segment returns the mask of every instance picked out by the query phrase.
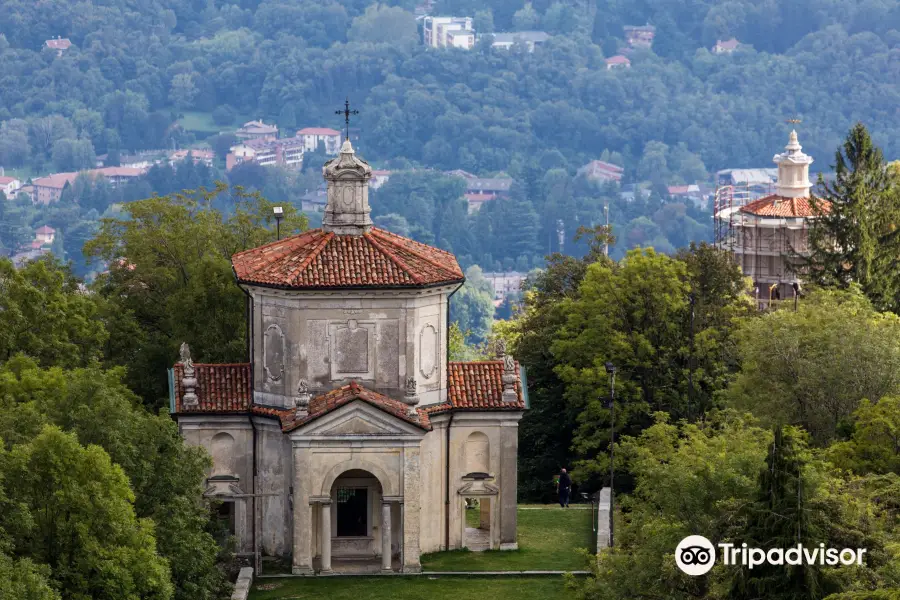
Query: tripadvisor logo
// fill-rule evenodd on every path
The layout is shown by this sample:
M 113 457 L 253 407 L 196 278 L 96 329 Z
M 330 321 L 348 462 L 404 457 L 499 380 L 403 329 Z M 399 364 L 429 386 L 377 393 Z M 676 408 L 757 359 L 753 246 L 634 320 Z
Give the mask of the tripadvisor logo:
M 845 549 L 826 548 L 823 542 L 816 547 L 806 548 L 801 544 L 788 548 L 774 548 L 766 550 L 748 547 L 745 542 L 739 546 L 732 543 L 719 543 L 718 547 L 721 551 L 723 564 L 744 566 L 750 569 L 762 565 L 823 565 L 834 566 L 839 564 L 846 565 L 856 564 L 861 566 L 866 549 Z M 704 575 L 714 566 L 716 558 L 716 549 L 708 539 L 702 536 L 693 535 L 685 538 L 678 544 L 675 553 L 676 564 L 685 573 L 692 576 Z

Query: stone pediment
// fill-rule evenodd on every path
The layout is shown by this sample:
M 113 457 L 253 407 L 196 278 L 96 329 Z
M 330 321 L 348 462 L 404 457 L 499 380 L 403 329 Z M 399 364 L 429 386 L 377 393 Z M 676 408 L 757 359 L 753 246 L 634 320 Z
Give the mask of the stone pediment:
M 421 429 L 397 417 L 360 400 L 356 400 L 338 408 L 326 415 L 293 432 L 305 436 L 328 437 L 385 437 L 414 435 L 418 437 L 425 433 Z

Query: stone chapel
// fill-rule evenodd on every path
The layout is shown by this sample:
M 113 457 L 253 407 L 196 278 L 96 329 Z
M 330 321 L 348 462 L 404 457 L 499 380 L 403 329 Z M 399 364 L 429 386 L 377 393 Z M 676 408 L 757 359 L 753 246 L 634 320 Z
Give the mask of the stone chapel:
M 422 553 L 466 547 L 516 549 L 518 423 L 527 405 L 518 363 L 501 348 L 497 361 L 452 362 L 448 361 L 448 300 L 465 280 L 454 255 L 372 226 L 368 196 L 371 166 L 356 156 L 349 139 L 322 170 L 328 186 L 323 227 L 233 255 L 232 262 L 237 285 L 246 293 L 248 306 L 248 362 L 239 364 L 193 364 L 187 344 L 182 344 L 181 359 L 169 372 L 171 410 L 186 441 L 205 448 L 214 459 L 205 494 L 221 501 L 221 513 L 237 540 L 239 553 L 290 557 L 294 574 L 327 574 L 340 567 L 340 571 L 418 572 Z M 480 529 L 466 528 L 466 504 L 478 498 Z

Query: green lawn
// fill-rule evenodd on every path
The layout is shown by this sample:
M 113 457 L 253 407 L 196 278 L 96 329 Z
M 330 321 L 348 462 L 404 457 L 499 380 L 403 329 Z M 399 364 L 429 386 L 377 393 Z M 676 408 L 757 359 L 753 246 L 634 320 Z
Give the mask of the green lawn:
M 186 130 L 201 133 L 215 134 L 221 131 L 233 130 L 243 124 L 244 120 L 236 119 L 234 123 L 226 125 L 218 125 L 213 121 L 211 113 L 207 112 L 183 112 L 183 118 L 179 119 L 179 124 Z
M 566 593 L 563 577 L 523 578 L 473 578 L 447 577 L 439 579 L 430 579 L 426 576 L 410 577 L 359 577 L 264 579 L 257 580 L 250 595 L 251 600 L 363 600 L 496 600 L 508 598 L 519 600 L 561 600 L 571 595 Z
M 585 570 L 586 566 L 577 549 L 592 549 L 594 542 L 590 510 L 563 509 L 558 507 L 549 506 L 542 510 L 518 510 L 518 550 L 506 551 L 469 552 L 465 550 L 427 554 L 421 556 L 422 568 L 429 571 L 480 571 L 503 570 L 515 571 L 534 570 Z M 478 511 L 467 510 L 467 522 L 471 519 L 470 514 Z

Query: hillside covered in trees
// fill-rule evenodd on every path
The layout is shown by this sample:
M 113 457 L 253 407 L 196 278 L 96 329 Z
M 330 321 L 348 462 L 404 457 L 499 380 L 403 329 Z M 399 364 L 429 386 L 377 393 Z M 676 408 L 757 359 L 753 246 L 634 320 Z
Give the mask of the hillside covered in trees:
M 228 137 L 196 124 L 201 116 L 229 131 L 243 119 L 260 118 L 276 123 L 288 135 L 297 127 L 341 125 L 334 112 L 347 96 L 358 108 L 359 152 L 380 169 L 463 169 L 479 175 L 508 174 L 517 180 L 512 200 L 469 218 L 450 184 L 428 182 L 429 172 L 384 188 L 385 202 L 401 203 L 388 211 L 375 199 L 374 210 L 396 226 L 403 216 L 415 237 L 455 251 L 465 266 L 477 263 L 487 270 L 537 267 L 548 250 L 583 255 L 588 247 L 567 242 L 578 226 L 602 223 L 607 203 L 619 243 L 612 250 L 617 257 L 636 245 L 652 245 L 665 253 L 711 236 L 710 216 L 666 198 L 665 185 L 703 181 L 720 168 L 770 166 L 771 157 L 784 143 L 787 118 L 800 118 L 804 149 L 818 160 L 813 169 L 828 171 L 831 153 L 853 121 L 864 120 L 889 159 L 898 154 L 897 85 L 900 75 L 900 2 L 889 0 L 777 3 L 730 0 L 651 2 L 520 0 L 441 0 L 430 13 L 473 16 L 478 33 L 537 29 L 552 37 L 536 51 L 491 49 L 487 37 L 470 50 L 424 48 L 414 0 L 345 0 L 159 0 L 84 2 L 10 0 L 0 28 L 0 165 L 30 174 L 89 167 L 95 156 L 202 143 L 227 150 Z M 580 166 L 599 157 L 625 167 L 624 182 L 647 181 L 654 185 L 646 204 L 627 205 L 614 190 L 586 184 L 574 175 Z M 270 172 L 243 173 L 239 180 L 277 200 L 294 202 L 316 183 L 316 168 L 306 168 L 307 178 Z M 607 70 L 605 58 L 629 50 L 622 26 L 649 23 L 657 29 L 652 48 L 630 48 L 631 68 Z M 734 36 L 742 45 L 732 54 L 713 54 L 712 45 Z M 62 53 L 44 43 L 60 36 L 73 44 Z M 86 212 L 73 222 L 94 220 Z M 28 226 L 42 225 L 32 214 Z

